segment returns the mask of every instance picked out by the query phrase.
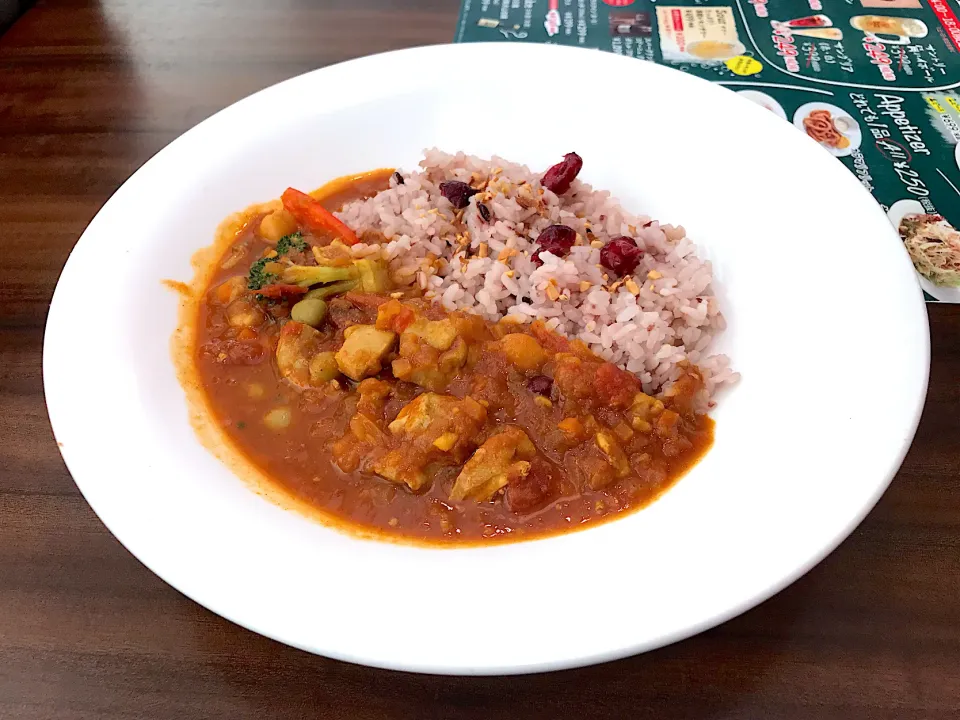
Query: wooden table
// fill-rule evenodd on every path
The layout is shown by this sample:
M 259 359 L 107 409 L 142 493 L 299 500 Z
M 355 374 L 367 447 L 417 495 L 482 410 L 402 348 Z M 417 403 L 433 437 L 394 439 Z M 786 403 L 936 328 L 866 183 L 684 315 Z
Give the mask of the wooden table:
M 854 535 L 807 576 L 768 602 L 725 625 L 665 649 L 598 667 L 529 677 L 488 679 L 431 677 L 373 670 L 311 656 L 238 628 L 181 596 L 145 569 L 106 531 L 79 494 L 56 449 L 45 410 L 40 368 L 44 319 L 57 277 L 76 239 L 104 201 L 141 163 L 194 123 L 253 91 L 304 71 L 360 55 L 408 46 L 448 41 L 453 36 L 457 0 L 176 0 L 40 1 L 0 41 L 0 718 L 36 719 L 337 718 L 738 718 L 758 720 L 886 718 L 935 720 L 960 717 L 960 306 L 930 306 L 933 358 L 929 398 L 915 444 L 889 491 Z M 613 602 L 608 613 L 630 612 Z

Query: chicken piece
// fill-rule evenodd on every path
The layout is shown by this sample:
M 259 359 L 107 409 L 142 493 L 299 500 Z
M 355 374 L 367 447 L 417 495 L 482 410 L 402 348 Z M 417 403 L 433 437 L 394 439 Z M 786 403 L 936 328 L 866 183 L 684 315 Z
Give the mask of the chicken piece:
M 379 330 L 371 325 L 356 325 L 345 330 L 345 341 L 335 356 L 338 367 L 343 374 L 356 381 L 379 373 L 382 368 L 382 361 L 393 348 L 397 337 L 394 332 Z
M 451 500 L 471 499 L 481 502 L 491 499 L 495 494 L 509 483 L 524 477 L 530 472 L 531 465 L 530 460 L 536 456 L 536 449 L 524 431 L 515 426 L 508 425 L 497 434 L 489 438 L 473 455 L 463 468 L 458 476 L 450 495 Z
M 613 470 L 618 478 L 626 477 L 630 472 L 630 466 L 629 461 L 623 449 L 615 436 L 611 432 L 602 431 L 596 434 L 595 439 L 596 444 Z
M 478 333 L 476 322 L 458 315 L 446 316 L 432 321 L 426 314 L 432 310 L 393 299 L 379 306 L 376 324 L 378 329 L 391 330 L 400 333 L 399 357 L 393 362 L 392 370 L 395 377 L 436 392 L 442 392 L 450 381 L 467 362 L 469 351 L 468 338 L 474 338 Z
M 310 249 L 317 264 L 328 267 L 348 267 L 352 265 L 354 259 L 347 246 L 337 239 L 329 245 L 321 247 L 313 245 Z
M 374 421 L 365 415 L 360 413 L 356 413 L 351 420 L 349 426 L 352 433 L 360 443 L 384 445 L 386 438 L 385 433 L 376 425 Z
M 502 410 L 510 417 L 516 412 L 517 398 L 511 393 L 507 378 L 503 372 L 496 372 L 497 368 L 490 368 L 489 356 L 487 359 L 481 359 L 472 376 L 470 388 L 470 394 L 490 410 L 495 411 Z
M 385 402 L 392 390 L 391 384 L 375 378 L 368 378 L 359 383 L 357 387 L 358 400 L 355 413 L 351 419 L 346 433 L 332 444 L 331 448 L 335 462 L 345 472 L 353 472 L 363 465 L 365 469 L 379 457 L 389 450 L 389 439 L 383 427 Z
M 551 357 L 535 338 L 523 333 L 513 333 L 504 336 L 498 343 L 502 351 L 513 365 L 522 372 L 538 371 Z
M 461 463 L 476 446 L 475 438 L 479 433 L 486 419 L 486 409 L 470 397 L 460 400 L 455 397 L 426 392 L 408 403 L 388 427 L 392 435 L 400 441 L 399 446 L 377 460 L 373 467 L 374 472 L 391 481 L 405 484 L 415 491 L 421 488 L 427 480 L 424 470 L 427 464 L 435 461 Z
M 335 462 L 343 472 L 350 473 L 360 469 L 362 465 L 367 465 L 376 457 L 385 450 L 387 443 L 387 437 L 383 430 L 370 418 L 363 414 L 358 412 L 351 418 L 348 431 L 331 445 L 331 451 Z
M 699 369 L 695 366 L 687 366 L 675 381 L 664 390 L 663 397 L 670 407 L 682 416 L 690 418 L 695 414 L 697 399 L 701 396 L 703 387 L 703 378 Z
M 400 339 L 399 358 L 393 362 L 392 369 L 395 377 L 421 386 L 434 391 L 441 391 L 465 364 L 468 356 L 468 347 L 464 339 L 457 336 L 455 327 L 449 320 L 429 321 L 418 319 L 403 332 Z
M 461 400 L 451 396 L 432 393 L 425 393 L 418 396 L 404 407 L 389 427 L 390 433 L 422 446 L 436 446 L 434 442 L 447 433 L 452 433 L 458 436 L 457 441 L 443 451 L 451 453 L 455 462 L 461 462 L 476 444 L 471 440 L 479 431 L 486 418 L 486 408 L 469 396 Z
M 592 396 L 594 379 L 596 372 L 596 363 L 585 362 L 571 353 L 559 353 L 555 356 L 554 385 L 564 397 L 581 400 Z
M 652 423 L 656 418 L 664 409 L 664 404 L 658 399 L 641 392 L 635 395 L 632 404 L 625 414 L 629 419 L 631 427 L 635 430 L 644 433 L 650 433 L 652 429 Z
M 463 338 L 469 344 L 479 345 L 481 343 L 491 339 L 491 331 L 484 320 L 480 316 L 469 313 L 456 313 L 450 316 L 450 320 L 454 325 L 457 335 Z
M 575 448 L 564 457 L 568 473 L 577 478 L 581 491 L 586 489 L 599 490 L 614 482 L 617 478 L 617 473 L 604 453 L 595 442 L 586 442 Z
M 428 479 L 423 469 L 427 463 L 421 461 L 408 449 L 396 449 L 387 453 L 374 462 L 372 469 L 376 474 L 385 479 L 398 484 L 406 484 L 412 491 L 417 492 L 425 485 Z
M 362 381 L 357 387 L 359 398 L 357 405 L 357 413 L 362 414 L 377 422 L 382 422 L 385 403 L 392 389 L 390 383 L 374 378 L 369 378 Z
M 228 305 L 226 309 L 226 316 L 230 326 L 236 328 L 250 328 L 259 325 L 265 320 L 265 316 L 263 312 L 251 298 L 238 298 Z
M 654 425 L 654 431 L 662 442 L 662 450 L 665 457 L 675 457 L 691 447 L 692 443 L 682 435 L 681 417 L 677 412 L 668 409 L 659 414 Z
M 442 351 L 449 350 L 457 337 L 457 328 L 449 318 L 433 321 L 428 320 L 418 317 L 403 333 L 409 333 L 418 337 L 437 350 Z
M 285 324 L 280 333 L 276 351 L 277 364 L 280 374 L 289 381 L 301 387 L 318 387 L 328 380 L 321 372 L 322 368 L 312 366 L 312 361 L 320 352 L 321 334 L 315 329 L 302 323 L 292 321 Z

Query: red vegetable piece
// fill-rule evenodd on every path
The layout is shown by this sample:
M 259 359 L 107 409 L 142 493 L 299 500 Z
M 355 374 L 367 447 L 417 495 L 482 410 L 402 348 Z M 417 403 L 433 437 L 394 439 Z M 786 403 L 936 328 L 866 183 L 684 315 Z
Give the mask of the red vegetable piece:
M 273 284 L 264 287 L 257 291 L 257 294 L 265 298 L 281 300 L 282 299 L 291 299 L 298 298 L 307 293 L 308 288 L 292 284 Z
M 623 370 L 608 362 L 604 362 L 597 370 L 595 378 L 595 388 L 597 396 L 606 404 L 615 408 L 624 408 L 629 406 L 637 392 L 641 390 L 641 384 L 635 375 Z
M 318 233 L 330 232 L 337 236 L 347 245 L 354 245 L 360 241 L 352 230 L 329 211 L 318 201 L 309 195 L 293 188 L 289 188 L 280 196 L 284 208 L 294 216 L 300 226 L 311 232 Z
M 541 180 L 541 185 L 558 195 L 565 193 L 570 187 L 572 183 L 582 168 L 583 162 L 581 157 L 577 154 L 572 152 L 565 155 L 563 161 L 549 168 Z

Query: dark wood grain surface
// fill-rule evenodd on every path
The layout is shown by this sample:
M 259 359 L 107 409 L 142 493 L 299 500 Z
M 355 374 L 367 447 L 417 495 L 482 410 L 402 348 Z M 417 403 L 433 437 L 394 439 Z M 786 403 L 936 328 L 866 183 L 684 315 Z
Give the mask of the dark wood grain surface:
M 253 91 L 301 72 L 364 54 L 451 39 L 457 0 L 107 0 L 41 1 L 0 39 L 0 718 L 141 719 L 230 718 L 675 718 L 944 720 L 960 717 L 960 307 L 930 306 L 933 358 L 930 393 L 915 444 L 888 492 L 860 528 L 829 558 L 794 585 L 754 610 L 698 637 L 636 658 L 585 669 L 521 678 L 442 678 L 372 670 L 311 656 L 243 630 L 187 600 L 147 571 L 103 527 L 77 491 L 58 453 L 47 419 L 40 371 L 44 321 L 58 274 L 78 236 L 105 200 L 139 165 L 188 127 Z M 607 613 L 627 612 L 613 601 Z

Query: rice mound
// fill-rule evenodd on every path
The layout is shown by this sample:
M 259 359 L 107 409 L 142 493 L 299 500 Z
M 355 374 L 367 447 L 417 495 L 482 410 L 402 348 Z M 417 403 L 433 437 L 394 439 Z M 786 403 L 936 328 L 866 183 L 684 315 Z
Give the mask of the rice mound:
M 711 265 L 697 257 L 696 249 L 681 226 L 662 225 L 646 216 L 629 214 L 610 194 L 578 180 L 560 197 L 540 185 L 540 174 L 496 156 L 489 160 L 428 149 L 418 171 L 393 176 L 389 188 L 368 199 L 347 204 L 337 214 L 363 241 L 351 249 L 356 256 L 383 255 L 397 283 L 418 283 L 424 294 L 452 310 L 472 311 L 494 321 L 507 317 L 523 323 L 539 318 L 557 333 L 582 340 L 598 355 L 637 375 L 647 393 L 659 392 L 680 374 L 680 362 L 694 363 L 703 371 L 707 399 L 719 385 L 734 382 L 739 376 L 730 369 L 727 356 L 707 353 L 713 337 L 726 326 L 712 288 Z M 600 246 L 619 234 L 633 237 L 645 254 L 631 277 L 618 278 L 600 265 Z M 563 259 L 544 251 L 539 268 L 531 258 L 540 232 L 552 224 L 565 224 L 580 234 L 575 245 Z M 440 192 L 439 183 L 456 179 L 482 189 L 464 210 L 457 210 Z M 489 211 L 490 221 L 485 221 L 477 208 L 481 201 Z

